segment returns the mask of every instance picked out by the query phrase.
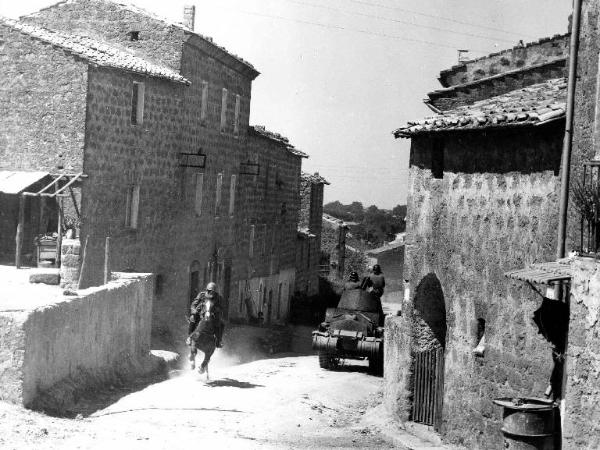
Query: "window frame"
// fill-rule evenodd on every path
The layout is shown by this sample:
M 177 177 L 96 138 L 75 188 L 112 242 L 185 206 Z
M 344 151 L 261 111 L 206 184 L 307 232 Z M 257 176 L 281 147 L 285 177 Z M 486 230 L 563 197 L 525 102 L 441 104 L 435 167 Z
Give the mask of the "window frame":
M 126 206 L 125 227 L 134 230 L 139 228 L 139 220 L 140 198 L 140 184 L 132 184 L 127 187 L 126 202 Z
M 223 87 L 222 92 L 221 107 L 220 130 L 221 134 L 226 132 L 227 118 L 227 113 L 228 93 L 228 89 Z
M 200 116 L 200 120 L 201 126 L 206 126 L 207 121 L 208 109 L 208 95 L 209 85 L 208 81 L 203 80 L 201 83 L 201 99 Z
M 138 81 L 133 81 L 132 88 L 131 106 L 131 110 L 130 121 L 132 126 L 141 125 L 144 123 L 144 116 L 145 94 L 145 83 Z

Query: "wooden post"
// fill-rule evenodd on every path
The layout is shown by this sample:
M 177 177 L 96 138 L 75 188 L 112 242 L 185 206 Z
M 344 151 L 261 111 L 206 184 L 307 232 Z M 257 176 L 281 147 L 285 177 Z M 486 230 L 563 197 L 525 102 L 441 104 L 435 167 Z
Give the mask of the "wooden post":
M 15 265 L 17 269 L 21 267 L 22 261 L 22 255 L 23 237 L 24 231 L 25 209 L 25 197 L 22 193 L 19 197 L 19 204 L 18 223 L 16 233 L 16 244 L 15 261 Z
M 105 248 L 104 269 L 104 284 L 107 284 L 110 280 L 111 276 L 110 265 L 110 237 L 106 237 L 105 242 Z
M 83 277 L 85 267 L 86 263 L 86 256 L 89 237 L 89 235 L 86 237 L 82 253 L 82 259 L 77 287 L 78 290 L 80 288 Z
M 56 199 L 59 211 L 58 220 L 58 224 L 56 250 L 56 267 L 60 267 L 61 257 L 62 238 L 63 234 L 62 235 L 63 223 L 63 202 L 62 197 Z

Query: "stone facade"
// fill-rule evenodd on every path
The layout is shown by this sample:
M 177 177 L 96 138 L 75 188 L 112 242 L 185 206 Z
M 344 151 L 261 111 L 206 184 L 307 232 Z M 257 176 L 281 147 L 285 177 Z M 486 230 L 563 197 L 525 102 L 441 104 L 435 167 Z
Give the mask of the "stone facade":
M 476 101 L 485 99 L 548 80 L 567 76 L 567 61 L 569 46 L 569 34 L 565 34 L 539 40 L 539 41 L 516 47 L 463 63 L 441 72 L 439 80 L 444 88 L 429 93 L 427 102 L 436 108 L 442 110 L 452 109 Z
M 600 396 L 600 355 L 597 349 L 600 348 L 599 330 L 600 296 L 600 267 L 597 261 L 591 258 L 577 258 L 572 263 L 572 276 L 567 365 L 568 375 L 566 388 L 565 411 L 563 435 L 563 449 L 595 449 L 600 447 L 600 404 L 598 400 Z
M 59 133 L 53 126 L 28 136 L 28 145 L 40 152 L 39 158 L 28 155 L 23 159 L 15 150 L 21 143 L 1 141 L 0 154 L 6 154 L 10 143 L 11 159 L 2 159 L 6 169 L 54 170 L 61 135 L 69 136 L 63 156 L 65 169 L 83 170 L 87 176 L 81 185 L 81 252 L 85 261 L 81 275 L 84 288 L 102 283 L 106 237 L 111 237 L 110 269 L 156 273 L 156 299 L 153 310 L 153 331 L 167 339 L 180 339 L 186 329 L 185 318 L 189 302 L 208 281 L 216 281 L 223 296 L 230 304 L 229 311 L 236 320 L 247 314 L 236 307 L 242 288 L 262 277 L 271 281 L 263 283 L 263 302 L 257 301 L 259 312 L 268 294 L 285 302 L 294 288 L 301 156 L 288 144 L 249 132 L 251 82 L 259 73 L 248 63 L 187 28 L 164 21 L 138 8 L 103 0 L 76 0 L 55 5 L 23 18 L 26 22 L 69 32 L 77 32 L 132 51 L 137 56 L 173 68 L 190 81 L 190 85 L 96 65 L 90 66 L 68 54 L 12 32 L 4 41 L 2 59 L 12 62 L 1 66 L 2 75 L 22 69 L 29 75 L 31 84 L 47 86 L 44 92 L 55 92 L 60 119 L 67 117 Z M 134 124 L 132 120 L 134 84 L 143 84 L 143 122 Z M 19 135 L 19 119 L 30 111 L 16 108 L 10 117 L 10 139 Z M 27 90 L 19 87 L 15 95 L 0 99 L 7 111 Z M 54 103 L 33 103 L 30 108 L 53 117 Z M 260 170 L 257 176 L 242 174 L 246 162 L 258 163 Z M 285 321 L 286 306 L 273 303 L 272 316 Z M 254 227 L 254 256 L 250 256 L 250 229 Z M 193 161 L 205 160 L 200 164 L 182 163 L 190 154 Z M 137 211 L 135 223 L 129 217 L 135 202 Z M 73 91 L 71 98 L 61 93 Z M 40 145 L 45 139 L 53 145 Z M 139 32 L 134 40 L 131 31 Z
M 407 334 L 391 345 L 401 349 L 386 349 L 386 355 L 402 354 L 401 360 L 409 360 L 412 353 L 441 346 L 445 348 L 444 389 L 441 432 L 446 440 L 473 448 L 501 448 L 500 422 L 502 412 L 491 403 L 493 398 L 503 396 L 543 396 L 552 368 L 550 345 L 539 335 L 531 319 L 533 312 L 539 305 L 539 299 L 527 285 L 504 278 L 504 272 L 530 263 L 547 261 L 554 257 L 562 130 L 562 122 L 537 129 L 452 133 L 437 137 L 413 137 L 411 149 L 406 244 L 405 278 L 410 280 L 411 302 L 402 306 L 402 326 Z M 411 364 L 395 368 L 399 373 L 386 373 L 385 377 L 403 385 L 388 386 L 386 403 L 402 419 L 409 417 L 412 398 Z M 439 144 L 443 140 L 443 172 L 441 178 L 432 172 L 432 152 Z M 476 357 L 472 351 L 478 344 L 480 322 L 483 321 L 486 346 L 484 357 Z
M 295 291 L 309 296 L 318 294 L 319 281 L 318 276 L 321 248 L 324 184 L 330 184 L 317 173 L 313 174 L 303 174 L 300 181 L 300 209 L 299 228 L 296 249 L 296 263 L 297 271 L 296 276 Z
M 598 328 L 597 319 L 599 291 L 598 286 L 598 268 L 595 261 L 585 258 L 575 260 L 572 265 L 573 275 L 571 291 L 569 332 L 566 365 L 568 374 L 565 399 L 564 448 L 575 449 L 582 448 L 591 449 L 600 447 L 598 424 L 600 419 L 600 412 L 597 405 L 600 394 L 598 390 Z M 598 145 L 600 137 L 600 123 L 598 113 L 598 81 L 600 74 L 598 64 L 598 56 L 600 52 L 600 3 L 596 1 L 584 0 L 582 4 L 575 99 L 575 111 L 573 129 L 573 144 L 571 162 L 571 185 L 581 182 L 584 162 L 598 159 Z M 580 216 L 571 197 L 569 204 L 566 251 L 580 248 Z

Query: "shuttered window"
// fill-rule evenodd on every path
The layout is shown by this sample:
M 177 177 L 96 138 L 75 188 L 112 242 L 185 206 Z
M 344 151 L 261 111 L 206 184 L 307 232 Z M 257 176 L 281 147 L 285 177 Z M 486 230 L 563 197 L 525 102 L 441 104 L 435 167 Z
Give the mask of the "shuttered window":
M 229 206 L 229 215 L 233 217 L 235 205 L 235 197 L 236 189 L 237 177 L 234 173 L 231 177 L 230 189 Z
M 221 204 L 222 192 L 223 174 L 221 173 L 220 172 L 217 176 L 216 188 L 215 205 L 215 215 L 219 215 Z
M 196 214 L 201 215 L 202 210 L 203 190 L 203 183 L 204 173 L 196 173 L 195 188 L 195 196 L 194 207 Z
M 255 229 L 255 225 L 251 225 L 250 227 L 249 246 L 249 257 L 253 257 L 254 255 L 254 249 Z
M 137 229 L 138 227 L 139 201 L 140 187 L 139 185 L 133 185 L 128 188 L 126 202 L 126 211 L 125 226 L 133 229 Z
M 141 124 L 143 123 L 144 105 L 144 98 L 145 90 L 144 83 L 138 82 L 133 82 L 132 96 L 131 107 L 131 123 L 134 125 Z
M 228 94 L 228 90 L 225 88 L 223 88 L 222 93 L 221 117 L 220 124 L 220 128 L 221 132 L 225 132 L 226 130 L 226 124 L 227 108 Z
M 201 102 L 201 108 L 200 115 L 201 125 L 205 125 L 206 123 L 207 118 L 208 100 L 208 82 L 206 81 L 202 81 Z
M 240 94 L 236 95 L 235 104 L 234 126 L 234 135 L 237 136 L 239 135 L 239 131 L 240 111 Z

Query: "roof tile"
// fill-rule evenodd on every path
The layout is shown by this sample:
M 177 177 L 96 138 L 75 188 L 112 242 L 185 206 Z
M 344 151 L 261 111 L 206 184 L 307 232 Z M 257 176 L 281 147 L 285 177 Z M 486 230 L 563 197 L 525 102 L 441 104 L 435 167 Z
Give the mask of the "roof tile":
M 566 108 L 566 78 L 557 78 L 506 93 L 502 95 L 478 101 L 472 104 L 458 107 L 418 121 L 411 121 L 405 126 L 393 131 L 395 137 L 410 137 L 414 135 L 432 131 L 448 131 L 470 129 L 481 129 L 495 127 L 503 127 L 527 124 L 539 124 L 564 116 Z
M 172 69 L 160 66 L 133 55 L 106 43 L 82 36 L 55 31 L 40 27 L 27 24 L 0 16 L 0 24 L 46 43 L 56 46 L 93 64 L 104 67 L 109 67 L 186 84 L 191 84 L 188 80 Z

